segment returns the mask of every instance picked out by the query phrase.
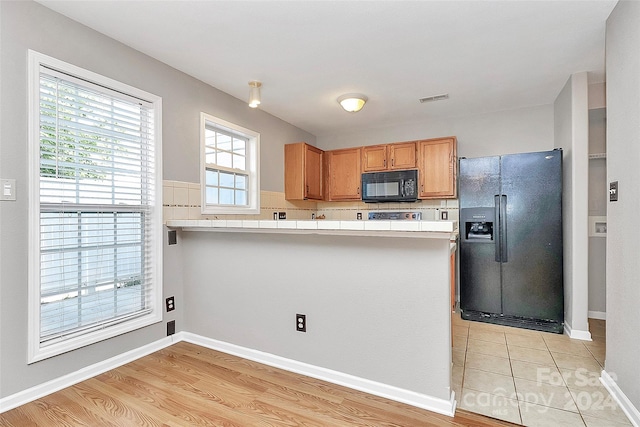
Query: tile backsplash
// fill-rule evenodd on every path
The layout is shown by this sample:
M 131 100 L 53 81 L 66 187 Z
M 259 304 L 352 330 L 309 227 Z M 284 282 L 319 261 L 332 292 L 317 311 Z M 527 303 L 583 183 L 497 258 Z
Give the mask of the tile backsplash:
M 357 201 L 345 202 L 286 201 L 283 192 L 260 191 L 261 214 L 243 215 L 202 215 L 201 210 L 201 191 L 199 183 L 165 180 L 163 184 L 163 221 L 183 219 L 234 219 L 257 220 L 269 220 L 274 218 L 274 212 L 286 212 L 288 220 L 301 220 L 322 217 L 329 220 L 357 220 L 357 214 L 361 212 L 363 220 L 366 220 L 370 211 L 421 211 L 423 220 L 438 220 L 440 211 L 447 211 L 449 220 L 459 220 L 458 199 L 424 200 L 413 203 L 365 203 Z
M 447 211 L 449 220 L 458 220 L 458 199 L 441 199 L 437 200 L 420 200 L 416 202 L 406 203 L 366 203 L 357 201 L 351 202 L 317 202 L 317 215 L 325 215 L 325 219 L 338 220 L 357 220 L 357 214 L 362 212 L 362 219 L 367 220 L 369 212 L 390 211 L 404 211 L 421 212 L 422 220 L 439 220 L 440 211 Z

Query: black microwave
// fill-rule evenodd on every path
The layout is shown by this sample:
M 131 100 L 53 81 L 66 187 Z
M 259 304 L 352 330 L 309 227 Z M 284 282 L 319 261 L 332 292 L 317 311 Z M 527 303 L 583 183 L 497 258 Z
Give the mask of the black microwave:
M 402 170 L 398 171 L 362 173 L 362 200 L 365 202 L 415 202 L 418 198 L 418 170 Z

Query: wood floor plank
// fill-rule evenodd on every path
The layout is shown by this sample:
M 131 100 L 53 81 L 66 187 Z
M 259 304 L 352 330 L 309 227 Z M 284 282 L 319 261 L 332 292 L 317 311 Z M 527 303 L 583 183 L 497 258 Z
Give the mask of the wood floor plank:
M 315 399 L 307 399 L 303 396 L 297 399 L 290 396 L 285 397 L 280 393 L 267 393 L 259 399 L 259 404 L 281 409 L 290 412 L 294 419 L 309 419 L 305 424 L 324 426 L 334 426 L 355 425 L 355 423 L 347 423 L 350 419 L 344 416 L 341 412 L 341 404 L 333 402 L 320 402 Z M 309 418 L 309 414 L 313 414 L 313 418 Z
M 209 402 L 200 395 L 188 392 L 191 390 L 199 391 L 187 383 L 183 383 L 186 389 L 176 388 L 176 382 L 168 383 L 149 374 L 143 377 L 124 380 L 122 371 L 126 367 L 122 367 L 115 370 L 117 374 L 106 373 L 99 376 L 101 381 L 112 388 L 104 390 L 104 394 L 118 395 L 128 402 L 133 402 L 141 412 L 152 414 L 159 414 L 158 419 L 162 419 L 169 424 L 178 426 L 191 425 L 206 426 L 239 425 L 227 418 L 222 410 L 217 410 L 213 412 L 208 411 L 207 405 Z M 110 380 L 118 377 L 122 379 L 114 381 Z
M 0 415 L 0 427 L 31 427 L 70 426 L 110 427 L 117 426 L 171 427 L 199 426 L 254 427 L 308 426 L 313 427 L 506 427 L 514 424 L 459 410 L 454 417 L 449 417 L 365 393 L 264 365 L 185 342 L 180 342 L 157 352 Z
M 211 409 L 208 413 L 213 414 L 212 417 L 223 418 L 234 425 L 272 425 L 263 420 L 264 414 L 253 402 L 256 396 L 256 391 L 242 390 L 241 386 L 228 382 L 221 378 L 211 377 L 207 371 L 207 375 L 201 375 L 201 379 L 193 383 L 171 383 L 170 393 L 174 395 L 173 397 L 165 396 L 165 401 L 172 402 L 174 398 L 183 405 L 192 401 L 195 406 L 190 408 L 190 412 L 197 411 L 202 408 Z M 159 379 L 152 376 L 148 380 L 150 384 L 160 389 L 167 386 Z M 180 367 L 181 363 L 175 363 L 174 367 Z M 265 389 L 257 391 L 260 394 Z
M 119 390 L 114 390 L 102 381 L 95 378 L 93 378 L 75 385 L 71 388 L 76 400 L 98 412 L 103 416 L 118 420 L 121 420 L 129 425 L 147 427 L 157 427 L 162 426 L 163 422 L 160 418 L 156 418 L 153 412 L 147 411 L 147 407 L 142 400 L 129 399 Z
M 242 411 L 236 411 L 224 404 L 228 398 L 226 393 L 219 397 L 215 389 L 207 390 L 201 389 L 194 384 L 177 382 L 173 381 L 169 383 L 152 375 L 147 375 L 144 382 L 132 377 L 117 386 L 120 391 L 128 396 L 129 400 L 136 400 L 143 396 L 149 411 L 173 415 L 173 421 L 181 425 L 215 426 L 220 425 L 243 425 L 242 421 L 248 418 Z M 125 371 L 127 367 L 122 367 L 117 369 Z M 148 392 L 142 393 L 145 388 Z M 243 408 L 246 404 L 239 407 Z
M 47 401 L 54 407 L 61 408 L 58 410 L 78 414 L 79 419 L 86 421 L 87 425 L 106 427 L 119 427 L 109 419 L 110 415 L 104 417 L 99 411 L 95 411 L 92 407 L 85 405 L 81 405 L 79 399 L 75 398 L 75 392 L 70 388 L 62 390 L 47 397 Z

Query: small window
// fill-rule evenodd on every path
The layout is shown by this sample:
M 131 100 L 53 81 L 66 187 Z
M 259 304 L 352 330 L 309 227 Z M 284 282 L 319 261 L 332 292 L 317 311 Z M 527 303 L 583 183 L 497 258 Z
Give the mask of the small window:
M 202 199 L 202 213 L 207 214 L 217 213 L 222 214 L 259 214 L 259 134 L 252 131 L 224 121 L 209 115 L 201 113 L 201 153 L 202 173 L 201 177 Z

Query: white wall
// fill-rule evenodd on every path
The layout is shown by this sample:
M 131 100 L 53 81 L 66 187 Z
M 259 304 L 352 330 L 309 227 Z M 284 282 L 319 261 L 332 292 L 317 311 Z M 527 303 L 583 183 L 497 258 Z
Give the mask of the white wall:
M 157 340 L 167 335 L 164 322 L 31 365 L 27 365 L 27 181 L 27 49 L 33 49 L 163 97 L 163 163 L 165 179 L 199 182 L 199 113 L 203 111 L 261 133 L 261 183 L 264 190 L 283 191 L 283 144 L 303 140 L 314 143 L 315 137 L 260 110 L 250 109 L 245 103 L 73 21 L 66 18 L 32 1 L 10 2 L 0 1 L 0 115 L 3 125 L 0 131 L 0 176 L 17 180 L 17 201 L 0 203 L 0 296 L 0 398 L 7 396 Z M 177 320 L 177 328 L 181 331 L 183 310 L 181 256 L 179 246 L 165 247 L 164 264 L 164 296 L 176 295 L 177 309 L 163 320 Z
M 606 237 L 589 236 L 589 272 L 589 297 L 588 306 L 590 317 L 594 316 L 603 317 L 606 310 Z M 606 216 L 608 198 L 606 170 L 606 158 L 595 158 L 589 160 L 589 216 Z M 589 109 L 589 153 L 606 153 L 606 108 Z M 593 85 L 589 86 L 589 104 L 592 104 Z M 604 97 L 604 87 L 600 92 Z
M 458 142 L 458 157 L 478 157 L 525 152 L 529 152 L 550 150 L 554 148 L 553 105 L 538 106 L 506 111 L 434 121 L 427 117 L 420 123 L 407 123 L 390 127 L 372 129 L 364 131 L 345 132 L 338 135 L 319 135 L 317 139 L 319 147 L 326 150 L 364 145 L 370 145 L 456 135 Z
M 589 110 L 606 109 L 606 82 L 601 82 L 599 83 L 590 83 L 588 89 L 588 95 L 589 99 L 588 102 Z
M 608 203 L 607 270 L 607 316 L 606 371 L 615 376 L 617 385 L 636 408 L 636 423 L 640 418 L 637 413 L 640 406 L 640 377 L 638 368 L 640 317 L 638 305 L 640 301 L 640 241 L 637 230 L 638 214 L 640 207 L 640 169 L 639 165 L 640 157 L 640 2 L 620 0 L 607 21 L 606 45 L 607 93 L 607 168 L 608 182 L 619 181 L 619 201 Z
M 554 102 L 554 118 L 555 148 L 563 148 L 563 225 L 565 312 L 565 328 L 572 338 L 590 339 L 588 328 L 588 161 L 588 87 L 586 71 L 571 76 Z
M 190 308 L 185 314 L 186 330 L 204 336 L 442 399 L 450 399 L 451 343 L 450 328 L 449 243 L 447 239 L 424 239 L 406 238 L 207 232 L 182 232 L 185 304 Z M 295 313 L 307 314 L 307 333 L 295 331 Z

